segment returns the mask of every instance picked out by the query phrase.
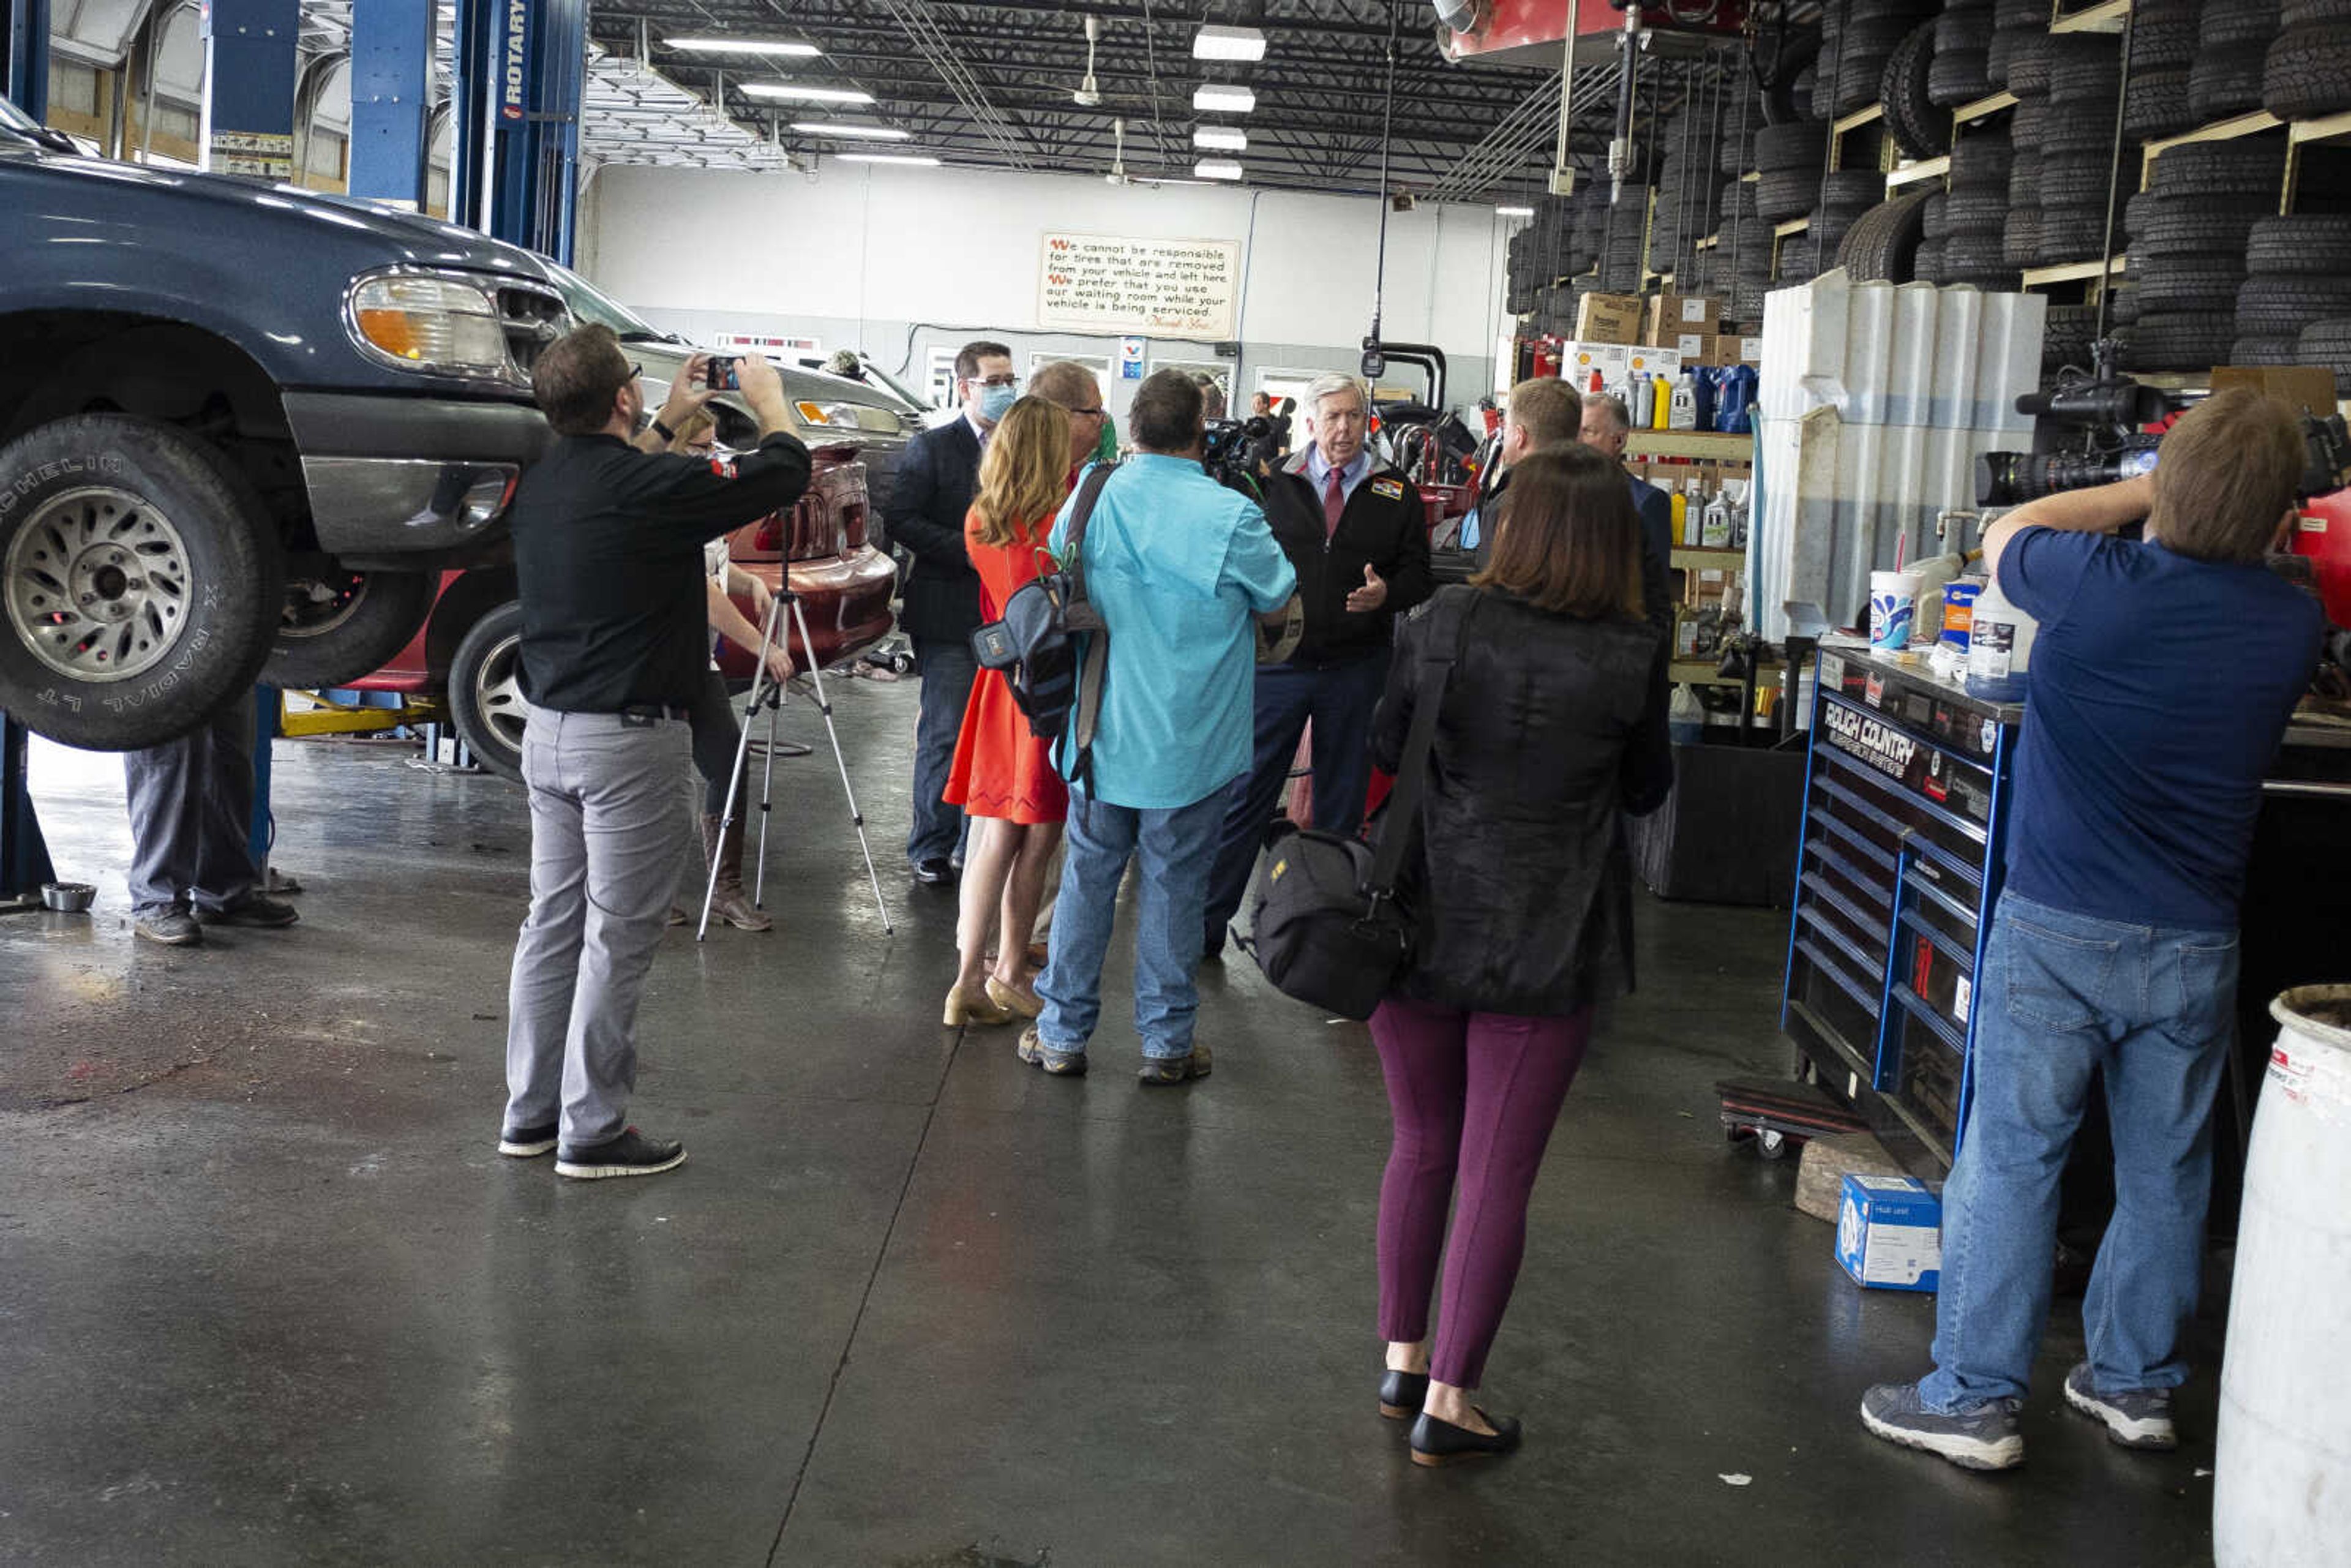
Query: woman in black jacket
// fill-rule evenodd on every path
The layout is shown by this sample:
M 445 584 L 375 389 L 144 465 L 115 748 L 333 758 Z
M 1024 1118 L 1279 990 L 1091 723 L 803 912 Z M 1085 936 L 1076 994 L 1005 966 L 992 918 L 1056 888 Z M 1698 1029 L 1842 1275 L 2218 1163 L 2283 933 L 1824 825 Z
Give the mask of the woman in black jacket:
M 1388 1342 L 1382 1414 L 1410 1418 L 1412 1458 L 1425 1465 L 1516 1448 L 1518 1422 L 1490 1419 L 1469 1403 L 1521 1261 L 1528 1199 L 1549 1134 L 1587 1046 L 1594 1007 L 1632 984 L 1631 873 L 1617 818 L 1656 810 L 1671 785 L 1660 633 L 1641 617 L 1640 527 L 1619 467 L 1586 447 L 1537 453 L 1516 465 L 1499 520 L 1493 564 L 1468 585 L 1444 589 L 1403 628 L 1373 739 L 1375 760 L 1391 771 L 1399 765 L 1425 664 L 1449 660 L 1420 811 L 1419 836 L 1402 883 L 1418 926 L 1411 967 L 1370 1020 L 1393 1106 L 1395 1137 L 1383 1184 L 1378 1234 L 1381 1335 Z M 1432 1354 L 1426 1329 L 1442 1249 L 1445 1312 Z M 1458 1203 L 1447 1248 L 1445 1216 L 1458 1187 Z

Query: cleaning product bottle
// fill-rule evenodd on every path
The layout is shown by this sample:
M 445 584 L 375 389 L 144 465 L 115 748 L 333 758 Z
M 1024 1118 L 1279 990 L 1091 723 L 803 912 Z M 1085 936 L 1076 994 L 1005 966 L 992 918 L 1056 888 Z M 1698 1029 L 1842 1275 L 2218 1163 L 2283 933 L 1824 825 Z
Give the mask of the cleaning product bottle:
M 1662 373 L 1654 376 L 1651 429 L 1662 430 L 1669 428 L 1672 394 L 1671 384 Z
M 1694 542 L 1691 531 L 1694 520 L 1689 503 L 1689 497 L 1677 486 L 1670 492 L 1671 518 L 1670 536 L 1677 545 L 1686 545 Z
M 1655 392 L 1654 382 L 1646 376 L 1635 375 L 1632 384 L 1633 395 L 1626 405 L 1633 417 L 1633 429 L 1651 429 L 1654 415 L 1653 402 Z
M 1689 367 L 1685 370 L 1681 382 L 1673 386 L 1669 401 L 1668 428 L 1694 432 L 1698 427 L 1697 367 Z
M 1988 581 L 1975 601 L 1966 666 L 1966 688 L 1971 695 L 2001 702 L 2021 702 L 2025 698 L 2031 646 L 2037 632 L 2037 622 L 2001 594 L 1996 581 Z

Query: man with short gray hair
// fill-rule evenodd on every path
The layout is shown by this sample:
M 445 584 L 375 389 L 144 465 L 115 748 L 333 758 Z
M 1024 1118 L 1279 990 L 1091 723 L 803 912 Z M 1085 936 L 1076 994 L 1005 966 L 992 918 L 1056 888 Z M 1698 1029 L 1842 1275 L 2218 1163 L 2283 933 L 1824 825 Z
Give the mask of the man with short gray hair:
M 1427 598 L 1433 589 L 1426 508 L 1417 489 L 1402 472 L 1375 459 L 1366 445 L 1371 408 L 1363 382 L 1336 372 L 1315 380 L 1306 396 L 1311 443 L 1267 476 L 1263 497 L 1267 519 L 1296 572 L 1304 612 L 1303 638 L 1288 660 L 1256 670 L 1252 770 L 1233 785 L 1205 914 L 1204 956 L 1219 956 L 1303 734 L 1311 720 L 1314 827 L 1349 836 L 1361 828 L 1370 778 L 1369 729 L 1386 679 L 1394 620 Z

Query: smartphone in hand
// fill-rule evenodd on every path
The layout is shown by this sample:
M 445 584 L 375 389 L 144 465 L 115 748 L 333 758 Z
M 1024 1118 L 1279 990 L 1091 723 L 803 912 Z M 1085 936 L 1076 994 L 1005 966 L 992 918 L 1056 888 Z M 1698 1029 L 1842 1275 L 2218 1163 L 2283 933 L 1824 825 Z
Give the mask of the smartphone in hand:
M 709 360 L 705 382 L 706 389 L 712 392 L 726 392 L 738 391 L 740 387 L 737 359 L 714 356 Z

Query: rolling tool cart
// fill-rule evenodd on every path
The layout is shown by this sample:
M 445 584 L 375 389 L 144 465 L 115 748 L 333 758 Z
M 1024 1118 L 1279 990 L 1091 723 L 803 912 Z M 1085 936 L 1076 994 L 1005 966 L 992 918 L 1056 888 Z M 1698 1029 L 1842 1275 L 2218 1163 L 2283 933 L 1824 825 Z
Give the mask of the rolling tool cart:
M 1971 697 L 1959 682 L 1937 677 L 1923 661 L 1874 653 L 1860 639 L 1828 639 L 1821 647 L 1781 1025 L 1799 1047 L 1802 1074 L 1850 1103 L 1896 1160 L 1918 1176 L 1939 1178 L 1958 1148 L 1975 1025 L 1971 1004 L 2001 873 L 2004 829 L 2022 705 Z

